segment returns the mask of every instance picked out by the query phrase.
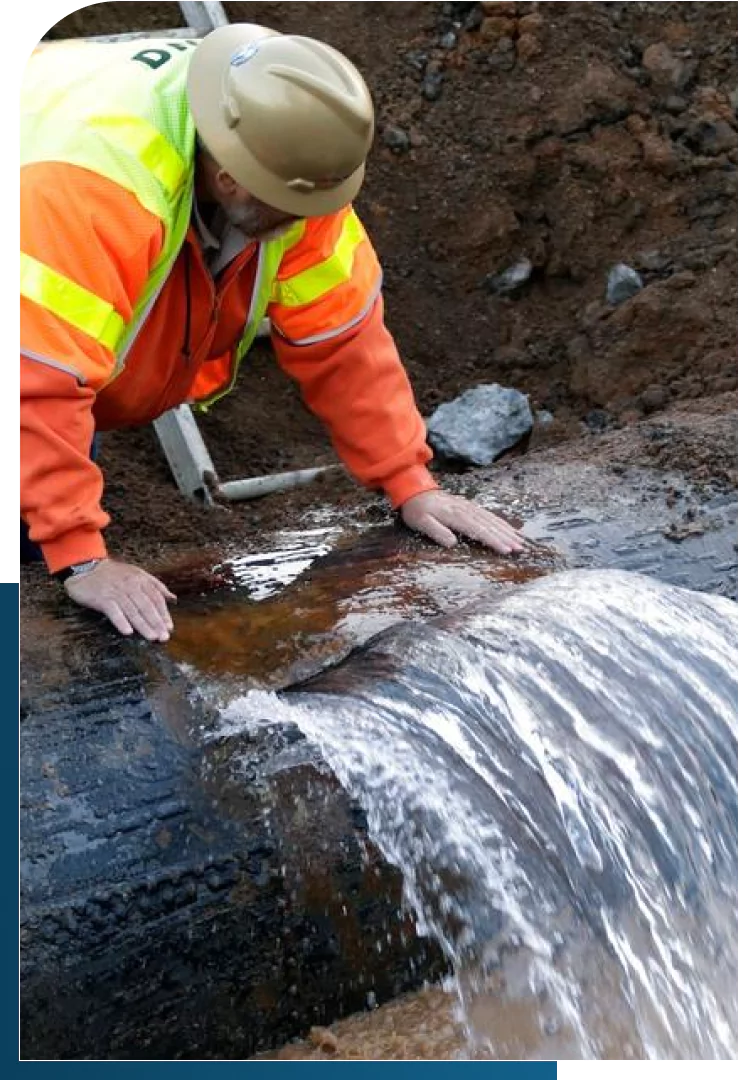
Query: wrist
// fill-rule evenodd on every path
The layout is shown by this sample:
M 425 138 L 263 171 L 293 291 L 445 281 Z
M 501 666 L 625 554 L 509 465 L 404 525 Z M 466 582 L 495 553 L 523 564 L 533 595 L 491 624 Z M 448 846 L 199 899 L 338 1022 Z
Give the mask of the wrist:
M 439 486 L 428 469 L 422 465 L 414 465 L 383 484 L 386 494 L 395 510 L 399 510 L 410 498 L 429 490 L 436 490 Z
M 57 571 L 52 576 L 62 584 L 72 578 L 79 578 L 91 572 L 105 560 L 104 558 L 94 558 L 78 563 L 72 564 Z
M 61 570 L 93 559 L 101 559 L 107 557 L 107 550 L 102 534 L 99 530 L 80 527 L 70 530 L 51 540 L 43 540 L 39 541 L 49 572 L 52 575 Z

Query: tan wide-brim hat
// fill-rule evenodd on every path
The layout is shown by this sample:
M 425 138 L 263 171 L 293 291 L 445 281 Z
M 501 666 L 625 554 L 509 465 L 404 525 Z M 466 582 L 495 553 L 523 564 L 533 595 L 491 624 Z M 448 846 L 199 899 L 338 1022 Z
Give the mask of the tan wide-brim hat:
M 285 213 L 301 217 L 322 216 L 336 211 L 354 200 L 364 180 L 365 162 L 374 134 L 374 116 L 370 93 L 355 66 L 335 48 L 309 38 L 283 34 L 254 24 L 231 24 L 216 29 L 204 38 L 194 51 L 188 72 L 187 93 L 197 132 L 208 152 L 247 191 L 266 204 Z

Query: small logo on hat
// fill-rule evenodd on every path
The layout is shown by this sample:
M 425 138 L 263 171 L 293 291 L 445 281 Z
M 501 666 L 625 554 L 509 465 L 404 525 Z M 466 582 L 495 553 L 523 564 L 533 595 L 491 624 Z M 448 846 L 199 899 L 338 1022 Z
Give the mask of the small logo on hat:
M 242 47 L 232 54 L 230 61 L 230 66 L 235 67 L 245 64 L 255 56 L 259 50 L 259 45 L 256 43 L 251 43 Z

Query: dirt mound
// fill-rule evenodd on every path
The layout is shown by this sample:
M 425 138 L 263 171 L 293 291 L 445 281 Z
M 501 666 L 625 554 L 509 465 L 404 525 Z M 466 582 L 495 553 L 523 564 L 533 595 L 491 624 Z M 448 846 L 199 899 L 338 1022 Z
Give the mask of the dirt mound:
M 480 381 L 497 381 L 530 394 L 533 407 L 552 411 L 560 437 L 579 432 L 581 420 L 600 430 L 622 426 L 675 404 L 724 393 L 735 387 L 736 233 L 736 8 L 728 3 L 562 3 L 225 4 L 230 17 L 322 37 L 350 55 L 365 73 L 377 103 L 378 134 L 366 185 L 357 204 L 385 265 L 388 317 L 424 412 Z M 317 423 L 305 415 L 295 392 L 261 349 L 242 374 L 239 389 L 201 425 L 220 472 L 225 478 L 324 461 L 329 446 Z M 156 504 L 160 542 L 191 542 L 202 534 L 181 506 L 151 431 L 111 436 L 102 461 L 109 471 L 107 503 L 117 522 L 112 541 L 147 528 Z M 179 9 L 173 4 L 105 3 L 81 9 L 52 28 L 51 37 L 167 27 Z M 615 308 L 606 302 L 607 271 L 621 261 L 640 272 L 644 288 Z M 512 290 L 501 287 L 500 274 L 521 259 L 531 264 L 528 279 Z M 207 532 L 243 528 L 250 507 L 203 526 Z

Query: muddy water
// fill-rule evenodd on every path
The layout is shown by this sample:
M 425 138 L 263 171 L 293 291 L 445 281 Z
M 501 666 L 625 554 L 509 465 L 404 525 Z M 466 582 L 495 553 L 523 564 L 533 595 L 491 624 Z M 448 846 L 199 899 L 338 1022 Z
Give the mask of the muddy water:
M 534 544 L 517 562 L 505 561 L 462 545 L 450 552 L 417 543 L 388 527 L 347 536 L 337 524 L 316 528 L 286 531 L 272 536 L 267 550 L 239 554 L 220 563 L 212 573 L 220 584 L 230 586 L 215 601 L 209 590 L 200 602 L 189 602 L 176 615 L 176 633 L 168 649 L 173 658 L 221 684 L 284 688 L 343 658 L 376 633 L 398 622 L 437 616 L 564 566 L 564 558 L 549 548 Z

